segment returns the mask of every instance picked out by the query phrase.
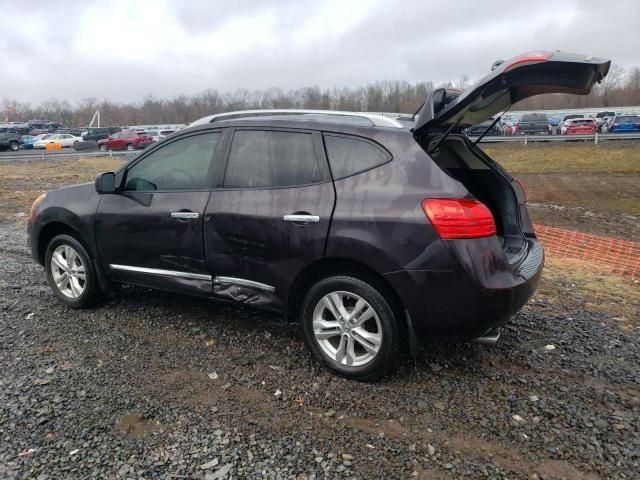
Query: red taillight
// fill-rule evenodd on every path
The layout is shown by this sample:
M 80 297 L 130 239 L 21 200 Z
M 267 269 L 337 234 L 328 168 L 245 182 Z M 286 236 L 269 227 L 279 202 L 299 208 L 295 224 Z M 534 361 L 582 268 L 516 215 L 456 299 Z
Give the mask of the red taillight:
M 486 237 L 496 235 L 496 226 L 490 210 L 482 203 L 475 200 L 463 199 L 425 199 L 420 203 L 427 217 L 439 235 L 443 239 L 464 239 Z

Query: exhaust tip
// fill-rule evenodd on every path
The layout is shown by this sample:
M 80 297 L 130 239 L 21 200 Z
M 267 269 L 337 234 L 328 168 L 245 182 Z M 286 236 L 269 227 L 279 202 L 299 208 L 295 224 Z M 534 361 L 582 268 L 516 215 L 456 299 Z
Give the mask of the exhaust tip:
M 496 344 L 500 336 L 500 330 L 497 328 L 489 331 L 484 335 L 471 340 L 475 343 L 488 346 L 492 346 Z

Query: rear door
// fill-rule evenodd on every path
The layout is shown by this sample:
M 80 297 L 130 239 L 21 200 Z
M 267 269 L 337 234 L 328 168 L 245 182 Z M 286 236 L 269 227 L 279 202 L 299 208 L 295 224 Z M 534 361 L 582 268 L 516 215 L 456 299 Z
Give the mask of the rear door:
M 208 268 L 214 275 L 214 295 L 219 298 L 278 308 L 283 307 L 293 278 L 306 266 L 323 257 L 335 199 L 335 193 L 329 172 L 320 133 L 310 131 L 286 129 L 236 128 L 229 139 L 225 177 L 213 192 L 205 212 L 205 245 Z
M 181 136 L 144 154 L 127 168 L 118 193 L 102 195 L 96 218 L 95 233 L 103 269 L 115 279 L 151 287 L 204 295 L 211 294 L 211 277 L 205 261 L 203 238 L 203 214 L 211 192 L 212 181 L 216 164 L 216 152 L 222 132 L 214 130 Z
M 531 52 L 498 64 L 492 72 L 463 94 L 449 89 L 437 89 L 429 97 L 420 110 L 414 131 L 419 136 L 445 131 L 460 130 L 482 122 L 495 115 L 506 110 L 513 104 L 528 97 L 548 93 L 557 93 L 588 94 L 595 83 L 600 81 L 608 73 L 610 61 L 602 58 L 559 52 Z

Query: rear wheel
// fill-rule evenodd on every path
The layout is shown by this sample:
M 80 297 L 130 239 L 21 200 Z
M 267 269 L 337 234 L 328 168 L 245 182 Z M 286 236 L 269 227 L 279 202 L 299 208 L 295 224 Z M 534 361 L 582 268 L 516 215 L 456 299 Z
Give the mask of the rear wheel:
M 99 287 L 96 271 L 89 255 L 80 242 L 68 235 L 58 235 L 51 240 L 47 248 L 45 259 L 45 268 L 48 282 L 54 293 L 65 304 L 73 308 L 86 308 L 100 300 L 103 294 Z
M 400 356 L 401 345 L 400 338 L 401 334 L 395 314 L 383 293 L 367 282 L 350 276 L 332 276 L 319 281 L 309 290 L 302 304 L 301 317 L 305 340 L 307 346 L 317 361 L 325 367 L 345 377 L 362 380 L 375 380 L 387 374 L 396 364 Z
M 14 141 L 12 141 L 9 146 L 11 151 L 18 151 L 19 147 L 19 143 Z

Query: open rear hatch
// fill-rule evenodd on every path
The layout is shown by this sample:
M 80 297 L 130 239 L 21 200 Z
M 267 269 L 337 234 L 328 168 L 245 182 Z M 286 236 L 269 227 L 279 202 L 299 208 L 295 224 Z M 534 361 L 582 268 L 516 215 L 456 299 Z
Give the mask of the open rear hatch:
M 419 111 L 413 132 L 416 139 L 438 165 L 451 176 L 463 184 L 470 193 L 489 208 L 495 219 L 497 232 L 508 260 L 515 267 L 527 254 L 527 237 L 536 237 L 525 207 L 525 194 L 520 185 L 503 169 L 459 132 L 471 126 L 479 124 L 510 108 L 512 104 L 529 97 L 547 93 L 559 93 L 588 94 L 595 83 L 601 81 L 609 70 L 610 60 L 560 52 L 531 52 L 503 62 L 496 62 L 491 73 L 465 92 L 449 88 L 435 89 Z

